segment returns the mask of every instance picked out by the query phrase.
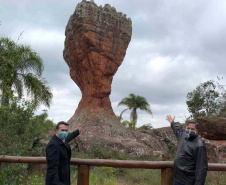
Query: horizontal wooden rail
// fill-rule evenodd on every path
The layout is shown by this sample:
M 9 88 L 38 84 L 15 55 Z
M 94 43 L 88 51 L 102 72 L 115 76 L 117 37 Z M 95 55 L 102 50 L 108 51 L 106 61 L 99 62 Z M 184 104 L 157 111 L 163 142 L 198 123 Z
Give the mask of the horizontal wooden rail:
M 89 159 L 71 158 L 70 164 L 73 165 L 78 165 L 99 166 L 111 167 L 120 168 L 139 168 L 152 169 L 156 169 L 173 168 L 173 161 L 145 161 L 125 160 L 118 160 L 98 159 Z M 15 163 L 25 163 L 42 164 L 46 164 L 46 158 L 44 157 L 28 157 L 14 156 L 10 156 L 0 155 L 0 162 Z M 226 171 L 226 164 L 212 163 L 208 163 L 208 171 Z
M 119 168 L 132 168 L 153 169 L 161 169 L 161 185 L 172 185 L 173 183 L 173 161 L 146 161 L 124 160 L 119 160 L 97 159 L 84 159 L 72 158 L 70 162 L 71 165 L 78 165 L 78 178 L 77 185 L 89 185 L 89 167 L 92 166 L 101 166 Z M 8 156 L 0 155 L 0 175 L 1 173 L 1 162 L 14 163 L 23 163 L 42 164 L 46 164 L 46 158 L 44 157 L 28 157 L 12 156 Z M 208 165 L 208 171 L 226 171 L 226 164 L 210 163 Z
M 126 160 L 120 160 L 96 159 L 80 159 L 74 158 L 72 159 L 71 159 L 70 163 L 74 165 L 79 165 L 98 166 L 112 167 L 119 168 L 136 168 L 153 169 L 173 168 L 173 162 L 171 161 L 149 161 L 144 161 Z
M 26 163 L 41 164 L 46 164 L 46 157 L 26 157 L 16 156 L 12 156 L 0 155 L 0 162 L 15 163 Z

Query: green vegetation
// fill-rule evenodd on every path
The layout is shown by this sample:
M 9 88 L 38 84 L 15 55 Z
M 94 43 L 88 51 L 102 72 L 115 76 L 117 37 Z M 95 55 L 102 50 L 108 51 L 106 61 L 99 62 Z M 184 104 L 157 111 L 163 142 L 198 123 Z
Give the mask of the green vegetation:
M 161 171 L 159 170 L 137 169 L 125 169 L 121 168 L 101 167 L 91 167 L 90 174 L 90 185 L 135 185 L 140 184 L 144 185 L 155 184 L 159 184 L 161 180 Z M 73 157 L 79 158 L 100 159 L 106 159 L 129 160 L 142 160 L 157 161 L 162 160 L 161 158 L 157 158 L 153 156 L 146 157 L 142 156 L 134 158 L 129 157 L 129 156 L 115 150 L 108 148 L 103 148 L 100 143 L 96 143 L 92 145 L 91 150 L 89 154 L 81 152 L 73 152 Z M 76 166 L 71 166 L 71 175 L 72 185 L 76 185 L 77 179 L 77 175 L 78 171 Z M 150 150 L 150 154 L 152 153 Z
M 127 127 L 128 128 L 133 129 L 135 127 L 136 123 L 135 121 L 129 122 L 131 121 L 125 120 L 121 122 L 123 126 Z
M 225 116 L 226 114 L 226 109 L 225 105 L 226 101 L 226 92 L 224 88 L 224 85 L 222 85 L 218 82 L 212 81 L 214 80 L 209 80 L 209 81 L 202 83 L 196 87 L 196 89 L 191 92 L 190 91 L 187 95 L 187 99 L 186 104 L 187 102 L 188 109 L 191 114 L 191 117 L 195 118 L 199 117 L 214 116 Z M 218 80 L 220 80 L 219 77 Z
M 54 126 L 53 122 L 47 119 L 47 114 L 45 111 L 39 115 L 34 114 L 35 109 L 33 108 L 35 107 L 32 103 L 24 101 L 20 102 L 15 98 L 10 103 L 9 107 L 0 107 L 0 143 L 0 147 L 1 155 L 22 156 L 43 156 L 42 149 L 43 146 L 40 145 L 40 141 L 46 134 L 49 130 L 53 130 Z M 26 164 L 15 164 L 3 163 L 1 171 L 2 171 L 2 175 L 0 175 L 0 184 L 8 185 L 17 185 L 22 183 L 27 175 L 29 166 Z
M 217 172 L 211 171 L 207 173 L 207 177 L 205 183 L 205 185 L 225 185 L 226 183 L 226 172 Z
M 145 185 L 156 184 L 160 184 L 161 180 L 160 170 L 156 170 L 136 169 L 119 169 L 103 167 L 99 167 L 101 168 L 94 168 L 91 170 L 90 177 L 90 185 L 135 185 L 140 184 Z M 75 185 L 76 183 L 72 184 Z
M 32 51 L 30 47 L 25 45 L 20 45 L 8 38 L 1 37 L 0 40 L 0 129 L 0 155 L 23 156 L 43 156 L 42 146 L 40 140 L 46 136 L 48 131 L 54 129 L 54 124 L 52 121 L 47 119 L 48 115 L 45 109 L 41 115 L 35 115 L 35 111 L 40 104 L 44 104 L 49 108 L 52 97 L 51 89 L 46 84 L 45 79 L 41 77 L 44 68 L 42 59 L 38 56 L 36 52 Z M 24 184 L 24 182 L 29 176 L 30 165 L 26 164 L 15 164 L 3 163 L 2 166 L 0 178 L 0 184 L 7 185 L 13 185 Z M 24 97 L 24 90 L 27 90 L 27 101 Z M 42 176 L 40 175 L 37 179 Z
M 133 94 L 129 94 L 129 97 L 126 97 L 121 100 L 118 105 L 118 106 L 123 105 L 127 106 L 129 108 L 124 109 L 120 115 L 120 119 L 122 116 L 123 112 L 129 109 L 132 110 L 130 116 L 130 123 L 132 123 L 132 129 L 135 130 L 135 128 L 137 121 L 137 109 L 143 110 L 149 113 L 150 114 L 152 114 L 152 112 L 150 108 L 150 106 L 148 102 L 145 98 L 138 95 L 139 96 L 137 96 Z
M 138 128 L 138 132 L 139 131 L 143 133 L 150 133 L 148 134 L 152 133 L 152 130 L 151 129 L 153 128 L 151 124 L 149 123 L 150 124 L 145 124 Z

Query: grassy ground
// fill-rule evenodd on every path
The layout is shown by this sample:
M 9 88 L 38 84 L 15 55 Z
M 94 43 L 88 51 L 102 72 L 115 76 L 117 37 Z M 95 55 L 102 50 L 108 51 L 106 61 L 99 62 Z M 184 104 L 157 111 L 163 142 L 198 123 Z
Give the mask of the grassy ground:
M 141 185 L 145 185 L 156 184 L 154 185 L 160 184 L 160 176 L 161 178 L 160 170 L 134 169 L 120 169 L 105 167 L 96 167 L 91 169 L 90 174 L 90 185 Z M 77 175 L 78 174 L 74 173 L 74 177 L 72 177 L 72 185 L 76 185 L 77 179 Z M 73 171 L 76 172 L 76 171 L 77 170 Z
M 161 174 L 160 170 L 136 169 L 120 169 L 105 167 L 94 167 L 96 168 L 91 168 L 90 173 L 90 185 L 160 185 L 161 183 Z M 226 183 L 226 172 L 208 172 L 205 185 L 225 185 Z M 21 185 L 44 185 L 45 183 L 45 172 L 43 171 L 35 171 L 27 178 L 26 182 L 21 183 Z M 71 185 L 77 185 L 77 167 L 75 166 L 71 166 Z
M 206 180 L 205 185 L 226 185 L 226 172 L 217 172 L 211 171 L 207 173 L 207 176 Z

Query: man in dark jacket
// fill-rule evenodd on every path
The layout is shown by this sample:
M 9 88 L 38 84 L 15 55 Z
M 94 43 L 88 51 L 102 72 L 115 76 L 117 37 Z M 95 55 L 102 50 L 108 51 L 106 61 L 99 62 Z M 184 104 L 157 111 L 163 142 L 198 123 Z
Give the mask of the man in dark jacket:
M 49 142 L 46 148 L 47 171 L 46 178 L 46 185 L 70 185 L 70 167 L 71 149 L 69 144 L 68 143 L 73 139 L 79 135 L 79 131 L 81 127 L 79 123 L 77 130 L 68 135 L 68 129 L 69 125 L 65 122 L 62 121 L 57 124 L 55 133 Z
M 198 125 L 196 120 L 190 120 L 186 122 L 186 126 L 185 131 L 184 133 L 181 128 L 177 125 L 174 122 L 175 116 L 173 119 L 169 114 L 166 118 L 171 124 L 171 128 L 172 128 L 177 138 L 178 142 L 178 147 L 175 158 L 174 163 L 174 185 L 204 185 L 208 167 L 206 148 L 203 142 L 198 136 L 197 131 Z

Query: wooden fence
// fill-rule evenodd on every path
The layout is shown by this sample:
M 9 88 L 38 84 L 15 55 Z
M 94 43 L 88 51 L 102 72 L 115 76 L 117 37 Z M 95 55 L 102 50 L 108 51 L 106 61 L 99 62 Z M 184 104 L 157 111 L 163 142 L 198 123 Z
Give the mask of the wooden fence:
M 131 168 L 152 169 L 161 169 L 161 185 L 172 185 L 173 183 L 173 162 L 171 161 L 159 161 L 153 162 L 149 161 L 145 161 L 123 160 L 114 160 L 92 159 L 84 159 L 72 158 L 70 162 L 71 165 L 78 165 L 78 178 L 77 185 L 89 185 L 89 170 L 90 166 L 101 166 L 119 168 Z M 46 164 L 46 158 L 44 157 L 26 157 L 12 156 L 8 156 L 0 155 L 0 175 L 1 173 L 1 164 L 2 162 L 11 163 L 17 163 L 38 164 Z M 226 164 L 210 163 L 208 165 L 208 171 L 226 171 Z

